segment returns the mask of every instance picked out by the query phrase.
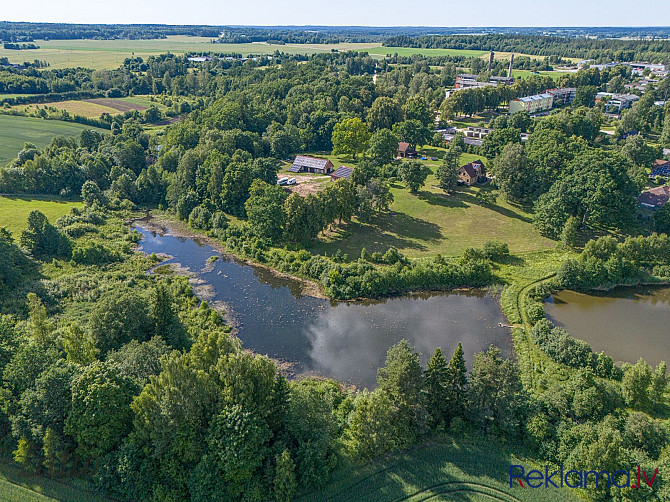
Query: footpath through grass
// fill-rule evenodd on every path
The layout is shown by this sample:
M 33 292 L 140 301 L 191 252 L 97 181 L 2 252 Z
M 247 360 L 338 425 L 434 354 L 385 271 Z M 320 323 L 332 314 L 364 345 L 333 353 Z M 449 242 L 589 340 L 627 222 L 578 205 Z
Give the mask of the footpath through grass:
M 569 488 L 524 489 L 519 486 L 509 487 L 510 464 L 524 465 L 527 473 L 531 466 L 492 442 L 481 441 L 478 445 L 446 438 L 438 443 L 433 443 L 362 466 L 350 466 L 336 473 L 334 480 L 317 493 L 309 494 L 298 499 L 303 502 L 322 501 L 337 502 L 364 501 L 368 502 L 436 500 L 482 502 L 486 501 L 523 502 L 564 502 L 580 500 Z
M 0 114 L 0 166 L 4 165 L 17 156 L 18 152 L 22 149 L 25 142 L 32 142 L 40 149 L 47 145 L 55 136 L 79 136 L 84 129 L 96 129 L 90 126 L 69 122 L 28 117 L 4 115 Z M 97 129 L 102 132 L 102 129 Z
M 54 197 L 42 196 L 16 196 L 12 195 L 10 196 L 0 196 L 0 228 L 5 227 L 12 233 L 15 239 L 18 239 L 22 230 L 26 228 L 29 213 L 34 210 L 38 210 L 45 214 L 50 222 L 54 223 L 60 217 L 70 212 L 71 208 L 77 206 L 81 206 L 83 203 L 70 201 Z

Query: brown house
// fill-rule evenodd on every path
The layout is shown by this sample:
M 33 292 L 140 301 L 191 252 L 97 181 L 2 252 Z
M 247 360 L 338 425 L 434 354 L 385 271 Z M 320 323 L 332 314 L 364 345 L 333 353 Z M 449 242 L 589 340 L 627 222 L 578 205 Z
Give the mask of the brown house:
M 661 186 L 646 191 L 640 194 L 637 199 L 639 206 L 644 209 L 655 210 L 659 209 L 669 202 L 670 198 L 670 186 Z
M 332 171 L 334 166 L 330 160 L 307 156 L 299 156 L 301 155 L 295 157 L 293 164 L 288 170 L 290 172 L 305 172 L 321 174 L 328 174 Z
M 415 157 L 416 153 L 415 149 L 407 142 L 398 142 L 398 157 L 407 158 Z
M 460 181 L 469 186 L 470 186 L 476 183 L 484 183 L 487 179 L 485 167 L 481 160 L 476 160 L 478 161 L 471 162 L 459 168 L 458 173 L 459 182 Z

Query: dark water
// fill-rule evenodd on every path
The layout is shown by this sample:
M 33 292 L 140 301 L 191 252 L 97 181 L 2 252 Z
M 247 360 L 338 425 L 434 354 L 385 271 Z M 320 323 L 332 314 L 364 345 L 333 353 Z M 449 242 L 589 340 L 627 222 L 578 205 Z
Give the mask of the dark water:
M 662 360 L 670 363 L 670 288 L 621 288 L 607 294 L 599 295 L 587 295 L 569 291 L 563 291 L 550 298 L 545 305 L 545 310 L 549 319 L 566 330 L 572 335 L 589 343 L 596 352 L 604 351 L 617 361 L 635 362 L 641 357 L 651 364 L 656 364 Z
M 496 298 L 483 291 L 456 293 L 438 293 L 394 298 L 376 302 L 354 303 L 338 303 L 303 295 L 301 282 L 278 277 L 266 269 L 242 264 L 222 256 L 212 247 L 194 240 L 137 228 L 143 235 L 141 249 L 147 253 L 165 253 L 175 257 L 168 262 L 178 263 L 196 273 L 211 287 L 211 299 L 225 304 L 238 329 L 238 335 L 247 349 L 295 364 L 294 369 L 297 374 L 311 372 L 362 386 L 371 387 L 375 385 L 377 368 L 383 365 L 387 350 L 403 338 L 407 338 L 426 359 L 439 345 L 449 358 L 458 342 L 462 342 L 467 362 L 471 363 L 473 353 L 485 349 L 491 344 L 498 345 L 505 357 L 511 354 L 511 342 L 508 328 L 497 327 L 499 322 L 506 322 Z M 207 259 L 216 255 L 221 259 L 208 264 Z

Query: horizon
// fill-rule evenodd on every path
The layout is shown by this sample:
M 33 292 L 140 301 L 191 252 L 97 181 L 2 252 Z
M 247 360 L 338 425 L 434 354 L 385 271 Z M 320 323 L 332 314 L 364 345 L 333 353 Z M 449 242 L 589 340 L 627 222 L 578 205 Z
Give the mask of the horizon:
M 6 21 L 78 24 L 141 24 L 202 25 L 206 19 L 207 26 L 320 26 L 337 27 L 350 26 L 373 27 L 498 27 L 502 28 L 535 27 L 540 7 L 531 0 L 516 0 L 502 4 L 494 0 L 479 0 L 476 9 L 464 8 L 446 8 L 436 0 L 421 0 L 408 9 L 407 4 L 398 0 L 358 2 L 354 0 L 342 0 L 336 4 L 316 5 L 306 0 L 292 0 L 279 4 L 265 0 L 249 0 L 240 8 L 231 2 L 218 2 L 214 0 L 197 0 L 188 4 L 188 8 L 175 0 L 150 0 L 146 1 L 120 0 L 114 3 L 92 3 L 82 0 L 72 0 L 68 2 L 51 2 L 44 0 L 26 0 L 4 6 L 2 16 Z M 670 25 L 670 17 L 665 0 L 649 0 L 643 9 L 632 9 L 626 0 L 592 1 L 565 0 L 559 11 L 550 13 L 555 27 L 573 28 L 578 27 L 665 27 Z M 434 26 L 426 26 L 425 19 L 434 19 Z

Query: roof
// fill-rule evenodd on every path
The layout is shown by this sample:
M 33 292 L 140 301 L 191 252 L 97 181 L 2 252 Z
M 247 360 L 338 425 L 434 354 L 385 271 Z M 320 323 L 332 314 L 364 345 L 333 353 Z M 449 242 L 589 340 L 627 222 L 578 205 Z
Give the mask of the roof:
M 476 161 L 463 165 L 460 169 L 462 169 L 472 178 L 478 177 L 481 174 L 475 166 L 476 165 L 481 165 L 483 168 L 483 164 L 480 159 Z
M 399 142 L 398 145 L 398 151 L 401 152 L 412 151 L 413 149 L 409 143 L 405 142 Z
M 670 176 L 670 161 L 656 160 L 653 165 L 653 167 L 651 171 L 650 176 L 654 177 L 657 176 Z
M 294 160 L 293 166 L 303 166 L 311 168 L 318 168 L 325 169 L 330 161 L 327 159 L 323 159 L 314 157 L 297 155 Z
M 661 187 L 657 187 L 646 191 L 639 195 L 637 199 L 640 204 L 651 207 L 661 207 L 665 205 L 670 198 L 670 186 L 663 186 Z
M 546 93 L 543 93 L 539 94 L 517 98 L 516 100 L 524 102 L 529 102 L 536 101 L 544 99 L 549 99 L 553 98 L 552 94 Z
M 658 167 L 663 166 L 670 165 L 670 161 L 668 160 L 660 159 L 656 159 L 653 164 L 653 167 Z
M 350 168 L 345 166 L 341 166 L 335 171 L 330 174 L 331 178 L 342 178 L 349 179 L 353 171 L 353 168 Z

